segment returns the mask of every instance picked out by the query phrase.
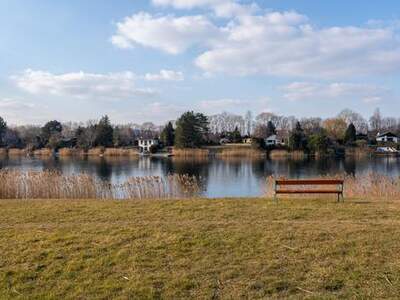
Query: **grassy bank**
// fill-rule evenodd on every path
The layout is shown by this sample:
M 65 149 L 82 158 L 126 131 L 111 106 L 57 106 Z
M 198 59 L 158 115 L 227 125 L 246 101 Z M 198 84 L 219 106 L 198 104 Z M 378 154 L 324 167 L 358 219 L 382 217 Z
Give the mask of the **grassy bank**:
M 333 199 L 315 201 L 299 200 L 284 200 L 277 205 L 265 199 L 226 200 L 143 201 L 122 201 L 4 200 L 0 201 L 0 299 L 56 299 L 115 298 L 124 299 L 161 298 L 174 299 L 187 298 L 210 299 L 267 298 L 319 299 L 350 298 L 396 298 L 400 292 L 400 265 L 399 250 L 400 202 L 351 202 L 336 204 Z

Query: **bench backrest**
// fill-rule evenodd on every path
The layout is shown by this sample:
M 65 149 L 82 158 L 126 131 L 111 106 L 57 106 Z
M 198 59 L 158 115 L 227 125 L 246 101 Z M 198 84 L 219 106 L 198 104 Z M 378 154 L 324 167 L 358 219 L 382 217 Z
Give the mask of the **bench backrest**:
M 295 180 L 284 179 L 280 180 L 276 180 L 275 183 L 277 185 L 342 185 L 344 184 L 344 180 L 336 179 L 309 179 Z

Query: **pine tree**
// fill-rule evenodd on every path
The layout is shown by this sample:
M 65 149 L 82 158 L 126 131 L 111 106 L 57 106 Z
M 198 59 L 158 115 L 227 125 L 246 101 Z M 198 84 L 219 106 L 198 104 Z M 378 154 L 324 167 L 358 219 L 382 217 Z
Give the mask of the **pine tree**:
M 101 118 L 99 122 L 96 126 L 95 131 L 96 136 L 95 139 L 95 145 L 98 146 L 109 147 L 113 145 L 113 129 L 110 123 L 110 121 L 107 115 L 106 115 Z
M 208 132 L 208 121 L 206 116 L 200 113 L 195 113 L 192 111 L 184 113 L 177 121 L 177 124 L 175 132 L 175 146 L 178 148 L 197 148 L 205 144 L 206 141 L 205 138 Z
M 354 144 L 356 140 L 356 129 L 353 123 L 351 123 L 346 130 L 344 140 L 345 144 L 350 145 Z
M 174 145 L 175 133 L 175 131 L 171 122 L 168 122 L 168 123 L 163 130 L 161 134 L 161 140 L 164 145 L 164 146 L 169 147 Z

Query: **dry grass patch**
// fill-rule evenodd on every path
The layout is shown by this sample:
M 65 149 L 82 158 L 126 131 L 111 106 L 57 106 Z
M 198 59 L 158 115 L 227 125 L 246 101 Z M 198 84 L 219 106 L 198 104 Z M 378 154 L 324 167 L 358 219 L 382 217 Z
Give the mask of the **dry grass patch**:
M 266 199 L 219 200 L 149 201 L 102 201 L 6 200 L 0 201 L 0 299 L 191 299 L 305 299 L 396 299 L 400 293 L 400 260 L 398 250 L 400 246 L 400 202 L 357 202 L 337 204 L 330 200 L 308 201 L 283 201 L 277 205 Z

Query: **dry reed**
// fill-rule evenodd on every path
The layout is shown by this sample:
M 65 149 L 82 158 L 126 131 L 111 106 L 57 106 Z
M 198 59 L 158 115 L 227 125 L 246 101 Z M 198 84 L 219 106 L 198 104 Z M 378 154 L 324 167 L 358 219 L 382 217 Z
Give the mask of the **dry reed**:
M 104 156 L 134 156 L 139 155 L 139 153 L 137 149 L 133 149 L 117 148 L 106 148 L 104 152 Z
M 6 148 L 0 148 L 0 156 L 6 156 L 8 152 Z
M 36 156 L 52 156 L 54 152 L 53 151 L 52 149 L 44 148 L 40 149 L 38 149 L 33 151 L 33 154 Z
M 0 173 L 0 199 L 158 199 L 181 198 L 187 198 L 199 196 L 201 192 L 200 183 L 197 178 L 186 175 L 171 175 L 164 178 L 155 176 L 130 178 L 125 182 L 121 184 L 114 184 L 96 179 L 92 176 L 86 174 L 66 175 L 53 171 L 38 171 L 24 172 L 16 170 L 2 170 Z
M 29 153 L 30 152 L 26 149 L 12 148 L 11 147 L 8 151 L 8 155 L 11 156 L 27 156 Z
M 207 157 L 211 154 L 210 153 L 208 149 L 176 149 L 174 148 L 172 152 L 173 155 L 179 157 L 187 157 L 185 158 L 192 157 Z
M 84 156 L 86 153 L 84 149 L 74 148 L 62 148 L 60 149 L 59 149 L 58 153 L 60 157 L 81 156 Z
M 92 148 L 87 151 L 87 155 L 92 156 L 99 156 L 103 155 L 104 151 L 104 148 L 100 147 L 95 147 L 97 148 Z
M 366 200 L 400 200 L 400 177 L 392 177 L 376 173 L 368 173 L 370 174 L 351 176 L 353 175 L 345 175 L 323 176 L 322 179 L 344 179 L 344 198 L 352 198 Z M 274 182 L 278 177 L 269 176 L 267 181 L 265 193 L 268 197 L 272 197 L 274 193 Z M 321 186 L 317 186 L 318 189 L 323 189 L 325 188 L 330 189 L 333 187 Z M 310 198 L 310 195 L 297 195 L 294 197 L 306 197 Z M 285 177 L 279 177 L 280 180 Z M 294 196 L 285 196 L 289 198 Z

